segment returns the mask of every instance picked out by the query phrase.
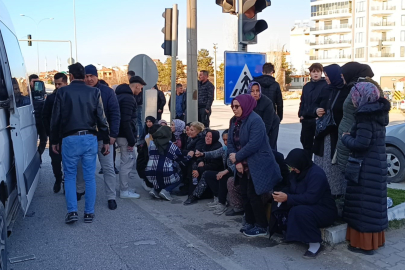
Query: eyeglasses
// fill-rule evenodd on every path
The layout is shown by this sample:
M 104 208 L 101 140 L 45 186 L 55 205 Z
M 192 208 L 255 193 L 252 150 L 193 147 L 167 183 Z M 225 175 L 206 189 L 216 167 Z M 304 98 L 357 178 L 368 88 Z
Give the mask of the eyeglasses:
M 238 110 L 241 106 L 239 105 L 231 105 L 231 108 L 234 109 Z

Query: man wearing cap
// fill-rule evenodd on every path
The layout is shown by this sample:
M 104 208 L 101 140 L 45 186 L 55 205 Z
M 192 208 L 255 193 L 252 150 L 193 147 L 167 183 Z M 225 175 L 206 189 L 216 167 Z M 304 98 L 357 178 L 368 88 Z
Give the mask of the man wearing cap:
M 120 111 L 117 99 L 114 90 L 107 86 L 99 83 L 97 69 L 94 65 L 89 65 L 85 67 L 85 85 L 97 88 L 100 90 L 105 115 L 109 124 L 110 130 L 110 140 L 109 149 L 105 149 L 100 137 L 98 137 L 98 158 L 104 173 L 105 192 L 108 202 L 109 209 L 114 210 L 117 208 L 116 200 L 116 176 L 114 166 L 113 155 L 104 155 L 105 152 L 113 152 L 113 145 L 115 142 L 119 132 L 120 118 Z M 85 192 L 85 188 L 83 180 L 82 170 L 79 167 L 77 178 L 77 198 L 79 201 L 81 197 Z

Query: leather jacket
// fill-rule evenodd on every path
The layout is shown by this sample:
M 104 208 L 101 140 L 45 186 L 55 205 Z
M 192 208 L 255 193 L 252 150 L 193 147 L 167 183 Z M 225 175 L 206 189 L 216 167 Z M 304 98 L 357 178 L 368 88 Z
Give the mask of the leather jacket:
M 100 91 L 98 88 L 86 86 L 84 82 L 85 81 L 73 80 L 70 85 L 60 88 L 57 92 L 53 109 L 53 113 L 51 121 L 50 135 L 50 141 L 52 145 L 58 144 L 62 138 L 73 135 L 77 132 L 86 130 L 102 138 L 104 144 L 109 144 L 109 129 L 106 117 L 105 116 Z

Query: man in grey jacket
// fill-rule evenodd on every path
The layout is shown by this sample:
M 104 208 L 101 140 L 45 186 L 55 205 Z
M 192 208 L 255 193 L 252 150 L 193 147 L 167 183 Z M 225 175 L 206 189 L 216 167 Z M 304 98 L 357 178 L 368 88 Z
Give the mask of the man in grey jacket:
M 199 75 L 198 90 L 198 121 L 204 124 L 205 127 L 209 127 L 210 123 L 210 116 L 212 112 L 211 108 L 214 99 L 214 95 L 215 87 L 208 79 L 209 75 L 208 71 L 204 70 L 202 70 Z

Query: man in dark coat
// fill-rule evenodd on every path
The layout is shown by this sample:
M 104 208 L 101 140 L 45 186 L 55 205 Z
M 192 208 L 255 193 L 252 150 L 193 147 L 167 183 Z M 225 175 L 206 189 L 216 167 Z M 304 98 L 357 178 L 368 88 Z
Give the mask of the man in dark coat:
M 204 70 L 202 70 L 199 75 L 198 90 L 198 121 L 204 124 L 205 127 L 209 127 L 210 123 L 210 116 L 212 112 L 212 109 L 211 109 L 214 98 L 214 95 L 215 87 L 208 79 L 209 75 L 208 71 Z
M 45 101 L 44 106 L 42 112 L 42 122 L 44 126 L 47 136 L 51 137 L 50 136 L 50 130 L 52 114 L 53 107 L 58 89 L 62 87 L 67 86 L 67 76 L 63 73 L 56 73 L 54 76 L 55 89 L 52 94 L 48 95 Z M 49 154 L 51 159 L 51 163 L 54 175 L 56 180 L 55 181 L 53 189 L 54 193 L 58 193 L 60 191 L 63 178 L 62 173 L 62 155 L 54 153 L 52 150 L 49 150 Z M 61 146 L 62 140 L 59 141 Z
M 97 68 L 93 65 L 89 65 L 85 67 L 86 76 L 85 81 L 86 85 L 98 88 L 100 91 L 103 104 L 104 112 L 110 127 L 110 140 L 109 153 L 114 151 L 113 145 L 118 137 L 120 121 L 120 110 L 114 90 L 107 86 L 102 84 L 99 82 Z M 112 210 L 116 209 L 116 173 L 114 169 L 114 162 L 113 155 L 103 155 L 102 150 L 104 146 L 99 137 L 98 142 L 99 149 L 98 156 L 103 172 L 105 187 L 105 191 L 108 203 L 108 207 Z M 85 188 L 82 174 L 82 170 L 78 170 L 77 185 L 78 200 L 85 192 Z
M 187 94 L 184 90 L 182 84 L 177 84 L 176 87 L 176 117 L 173 119 L 178 119 L 183 121 L 186 122 L 187 99 Z M 171 109 L 171 95 L 168 103 L 169 109 L 170 111 Z
M 302 125 L 301 134 L 300 139 L 304 149 L 308 151 L 312 155 L 312 150 L 314 142 L 315 133 L 316 127 L 316 119 L 317 117 L 316 112 L 317 106 L 316 102 L 322 90 L 323 91 L 327 91 L 327 84 L 326 79 L 322 78 L 323 66 L 318 63 L 314 63 L 309 67 L 311 79 L 311 81 L 306 84 L 303 89 L 301 97 L 301 101 L 299 109 L 298 116 Z
M 157 115 L 157 121 L 161 120 L 164 108 L 164 107 L 166 104 L 166 99 L 164 94 L 163 91 L 159 90 L 157 85 L 154 86 L 154 87 L 157 91 L 157 110 L 158 108 Z

